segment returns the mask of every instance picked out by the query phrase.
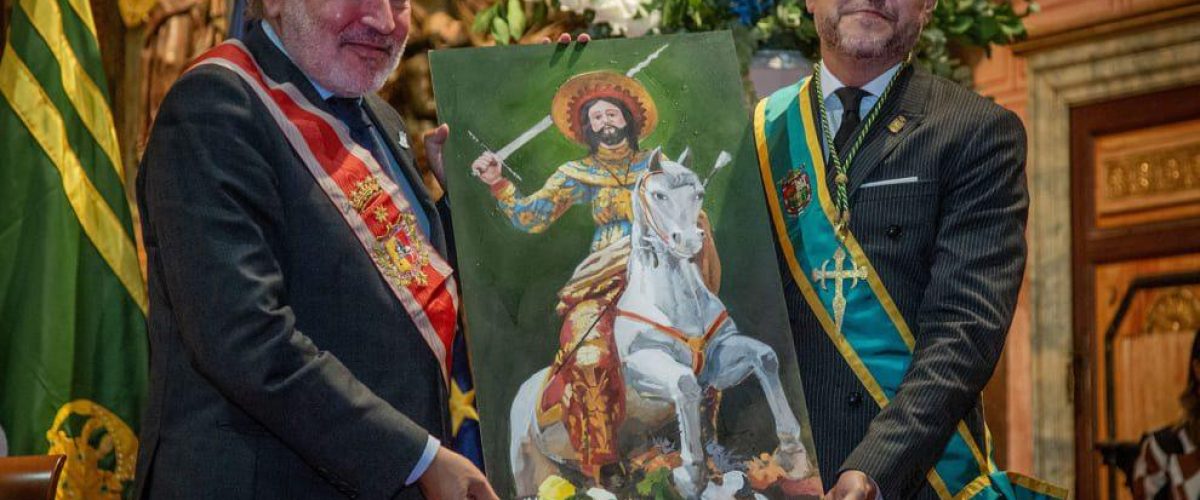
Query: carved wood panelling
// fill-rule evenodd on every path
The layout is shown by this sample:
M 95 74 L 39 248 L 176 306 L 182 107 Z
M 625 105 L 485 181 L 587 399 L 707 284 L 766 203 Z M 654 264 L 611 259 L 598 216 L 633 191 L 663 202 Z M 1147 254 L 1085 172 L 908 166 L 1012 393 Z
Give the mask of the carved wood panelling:
M 1200 119 L 1099 137 L 1095 140 L 1095 205 L 1097 226 L 1105 228 L 1200 216 Z

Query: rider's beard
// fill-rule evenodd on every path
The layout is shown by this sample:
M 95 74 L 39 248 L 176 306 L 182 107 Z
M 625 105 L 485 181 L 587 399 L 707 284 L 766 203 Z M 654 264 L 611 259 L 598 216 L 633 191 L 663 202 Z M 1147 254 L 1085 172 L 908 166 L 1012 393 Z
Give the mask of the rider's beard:
M 598 135 L 600 142 L 607 146 L 614 146 L 618 145 L 626 139 L 624 128 L 619 128 L 609 125 L 604 127 L 599 131 Z

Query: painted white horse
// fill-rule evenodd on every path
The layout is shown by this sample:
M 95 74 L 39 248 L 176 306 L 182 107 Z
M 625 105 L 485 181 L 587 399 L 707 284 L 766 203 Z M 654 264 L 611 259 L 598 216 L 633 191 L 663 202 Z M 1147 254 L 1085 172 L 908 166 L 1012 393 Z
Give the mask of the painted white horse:
M 706 389 L 725 390 L 753 375 L 761 386 L 774 418 L 779 445 L 774 457 L 791 478 L 806 477 L 810 462 L 801 440 L 801 430 L 787 400 L 778 375 L 778 357 L 770 346 L 740 333 L 720 299 L 707 288 L 693 259 L 703 247 L 704 233 L 697 224 L 706 185 L 686 166 L 687 150 L 674 162 L 655 152 L 656 159 L 635 186 L 632 196 L 633 219 L 626 288 L 615 307 L 614 335 L 626 389 L 626 418 L 617 434 L 620 443 L 649 443 L 650 434 L 673 420 L 678 421 L 681 465 L 672 471 L 673 485 L 684 498 L 698 498 L 708 481 L 701 432 L 701 406 Z M 562 421 L 539 426 L 536 415 L 541 389 L 551 368 L 544 368 L 523 382 L 513 401 L 510 416 L 510 463 L 519 498 L 534 497 L 543 480 L 579 460 Z M 728 162 L 728 155 L 723 154 L 716 168 Z

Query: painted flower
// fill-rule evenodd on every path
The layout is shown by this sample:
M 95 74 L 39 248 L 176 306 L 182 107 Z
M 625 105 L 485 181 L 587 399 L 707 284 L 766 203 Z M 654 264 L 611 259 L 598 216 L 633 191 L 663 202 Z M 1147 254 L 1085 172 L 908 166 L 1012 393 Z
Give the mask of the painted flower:
M 616 495 L 606 490 L 596 487 L 592 487 L 584 493 L 593 500 L 617 500 Z
M 681 465 L 682 461 L 680 452 L 672 449 L 670 442 L 666 440 L 665 444 L 653 446 L 645 452 L 633 458 L 631 462 L 634 467 L 646 473 L 652 472 L 661 468 L 672 469 Z
M 662 18 L 659 12 L 650 10 L 642 0 L 560 0 L 561 9 L 583 14 L 590 10 L 595 13 L 593 24 L 607 23 L 612 29 L 613 34 L 634 37 L 641 36 L 658 27 Z
M 556 475 L 551 475 L 544 480 L 538 489 L 538 500 L 566 500 L 574 496 L 576 492 L 575 486 L 565 479 Z
M 763 490 L 770 487 L 785 475 L 785 471 L 780 467 L 770 455 L 763 453 L 758 457 L 754 458 L 747 462 L 747 474 L 751 487 L 756 490 Z

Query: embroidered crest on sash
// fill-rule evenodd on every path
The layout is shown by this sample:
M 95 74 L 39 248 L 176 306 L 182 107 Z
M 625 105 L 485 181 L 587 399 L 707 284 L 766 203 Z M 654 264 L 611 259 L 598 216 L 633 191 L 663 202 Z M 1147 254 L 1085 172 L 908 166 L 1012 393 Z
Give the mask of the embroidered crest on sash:
M 415 216 L 409 212 L 400 215 L 397 225 L 388 229 L 384 236 L 378 238 L 372 252 L 372 257 L 387 279 L 394 280 L 401 286 L 407 287 L 413 284 L 424 287 L 428 282 L 428 277 L 424 270 L 429 261 L 429 249 L 418 239 L 408 238 L 407 236 L 418 230 Z
M 367 177 L 355 183 L 351 195 L 350 203 L 356 212 L 363 214 L 364 210 L 369 206 L 382 191 L 377 180 L 373 177 Z M 379 217 L 379 209 L 377 209 L 376 214 L 377 220 Z M 386 212 L 383 212 L 383 216 L 386 217 Z
M 785 212 L 790 216 L 800 216 L 809 205 L 812 199 L 812 190 L 809 176 L 804 170 L 796 169 L 788 173 L 779 183 Z

